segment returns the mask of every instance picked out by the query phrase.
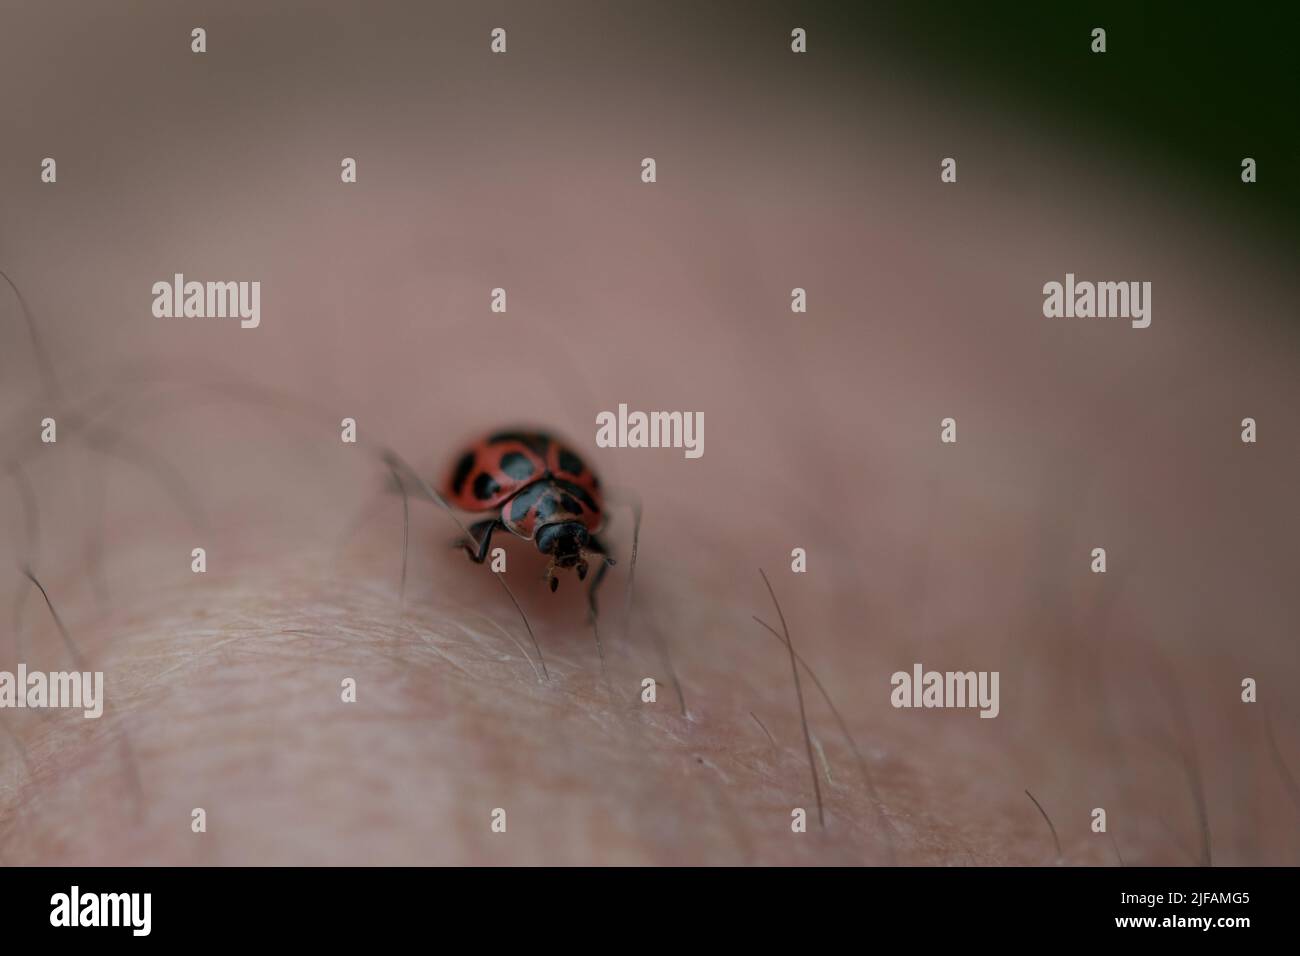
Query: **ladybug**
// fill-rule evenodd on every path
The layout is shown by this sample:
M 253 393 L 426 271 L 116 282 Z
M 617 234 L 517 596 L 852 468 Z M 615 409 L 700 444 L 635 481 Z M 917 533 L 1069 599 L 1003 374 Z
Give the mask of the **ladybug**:
M 595 593 L 613 559 L 596 535 L 604 523 L 604 504 L 599 478 L 575 451 L 552 436 L 538 430 L 510 429 L 495 432 L 472 443 L 456 460 L 443 486 L 443 496 L 454 506 L 469 512 L 494 511 L 498 514 L 475 523 L 468 529 L 472 540 L 459 542 L 474 563 L 486 561 L 493 532 L 503 529 L 535 543 L 539 551 L 552 557 L 546 573 L 552 593 L 560 583 L 555 569 L 576 569 L 580 581 L 587 578 L 590 557 L 602 559 L 590 586 L 588 602 L 594 616 Z

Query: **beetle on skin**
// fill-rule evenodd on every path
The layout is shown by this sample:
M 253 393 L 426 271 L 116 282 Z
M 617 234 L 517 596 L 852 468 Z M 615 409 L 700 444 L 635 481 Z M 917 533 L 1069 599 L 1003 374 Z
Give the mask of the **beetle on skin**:
M 482 564 L 487 558 L 493 532 L 503 529 L 535 543 L 539 551 L 551 557 L 547 575 L 551 591 L 558 589 L 557 569 L 576 569 L 580 581 L 586 579 L 592 557 L 601 560 L 589 590 L 589 605 L 595 614 L 595 593 L 613 559 L 597 535 L 604 523 L 604 506 L 600 480 L 579 455 L 561 441 L 542 431 L 522 428 L 497 431 L 471 443 L 456 460 L 444 484 L 443 494 L 450 504 L 468 512 L 499 512 L 470 526 L 471 540 L 460 542 L 473 562 Z

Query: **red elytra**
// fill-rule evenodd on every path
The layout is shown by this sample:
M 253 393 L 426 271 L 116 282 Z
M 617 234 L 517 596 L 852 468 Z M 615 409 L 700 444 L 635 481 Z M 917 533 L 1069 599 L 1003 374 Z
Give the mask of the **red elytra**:
M 493 531 L 503 528 L 536 544 L 540 552 L 553 556 L 548 574 L 551 590 L 558 588 L 555 568 L 576 568 L 580 579 L 586 578 L 589 557 L 600 556 L 601 565 L 591 586 L 593 612 L 594 592 L 612 559 L 596 536 L 604 522 L 604 502 L 599 479 L 578 454 L 561 441 L 542 431 L 527 429 L 508 429 L 494 432 L 471 443 L 455 461 L 442 488 L 444 496 L 451 505 L 470 512 L 499 511 L 497 516 L 475 523 L 469 530 L 474 541 L 463 543 L 468 555 L 479 564 L 486 560 Z

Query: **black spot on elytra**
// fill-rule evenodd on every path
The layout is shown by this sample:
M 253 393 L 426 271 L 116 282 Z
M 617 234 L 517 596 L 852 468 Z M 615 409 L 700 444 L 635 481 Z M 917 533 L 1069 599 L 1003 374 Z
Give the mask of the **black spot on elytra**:
M 584 463 L 580 457 L 567 449 L 562 448 L 559 452 L 558 460 L 560 469 L 565 472 L 577 476 L 581 476 L 584 470 Z
M 593 512 L 600 511 L 595 501 L 587 491 L 580 486 L 563 479 L 557 479 L 556 483 L 561 489 L 579 500 Z
M 456 466 L 452 481 L 452 489 L 454 494 L 459 495 L 475 463 L 475 455 L 471 452 L 467 452 L 461 457 Z
M 511 478 L 517 480 L 527 479 L 534 474 L 535 469 L 529 458 L 521 453 L 512 451 L 503 455 L 500 460 L 500 468 Z
M 475 479 L 473 489 L 475 497 L 481 500 L 487 500 L 491 498 L 500 491 L 500 486 L 491 475 L 485 472 L 481 474 Z
M 530 508 L 534 505 L 545 490 L 545 484 L 540 481 L 523 489 L 511 502 L 511 520 L 516 523 L 523 522 Z
M 492 434 L 488 439 L 488 444 L 497 444 L 505 442 L 519 442 L 544 459 L 550 443 L 549 437 L 540 433 L 532 433 L 513 430 L 507 430 Z

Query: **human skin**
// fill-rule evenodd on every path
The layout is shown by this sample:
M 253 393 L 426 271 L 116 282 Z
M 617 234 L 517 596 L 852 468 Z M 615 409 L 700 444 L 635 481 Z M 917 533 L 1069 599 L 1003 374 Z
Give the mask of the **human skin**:
M 3 340 L 4 567 L 32 566 L 80 650 L 109 682 L 103 719 L 0 711 L 0 859 L 9 864 L 626 864 L 1094 864 L 1295 863 L 1297 809 L 1286 776 L 1297 768 L 1292 576 L 1297 460 L 1285 423 L 1297 404 L 1293 307 L 1279 259 L 1202 210 L 1142 195 L 1003 119 L 966 120 L 905 91 L 912 108 L 869 95 L 878 143 L 795 101 L 817 83 L 767 76 L 741 113 L 707 101 L 690 112 L 692 79 L 663 90 L 637 74 L 592 91 L 581 72 L 527 73 L 543 54 L 521 48 L 510 79 L 465 54 L 463 102 L 431 97 L 399 36 L 350 37 L 344 22 L 320 42 L 378 48 L 356 94 L 323 64 L 303 67 L 327 92 L 295 101 L 291 118 L 234 79 L 220 98 L 205 78 L 177 73 L 165 87 L 140 63 L 104 81 L 120 123 L 197 103 L 237 103 L 215 120 L 218 144 L 251 131 L 251 159 L 182 138 L 141 177 L 142 146 L 99 127 L 69 78 L 54 77 L 44 111 L 19 132 L 97 164 L 48 190 L 14 169 L 13 221 L 39 225 L 3 262 L 26 296 L 55 376 L 43 376 L 15 300 L 5 300 Z M 563 432 L 616 489 L 608 535 L 618 558 L 599 617 L 606 677 L 572 576 L 552 595 L 529 543 L 508 539 L 508 582 L 536 634 L 536 647 L 499 582 L 452 547 L 458 529 L 436 505 L 411 496 L 406 584 L 402 590 L 403 509 L 379 453 L 389 447 L 434 481 L 475 431 L 524 420 Z M 146 290 L 171 274 L 264 280 L 262 326 L 152 318 Z M 1065 273 L 1154 282 L 1153 327 L 1043 318 L 1040 287 Z M 929 668 L 1001 672 L 1000 716 L 891 708 L 889 675 L 919 661 Z M 595 448 L 595 414 L 618 406 L 705 412 L 704 457 L 668 450 Z M 59 632 L 38 593 L 15 571 L 13 629 L 0 668 L 70 666 Z M 795 645 L 846 720 L 849 742 L 805 670 L 800 681 L 826 823 L 821 827 L 789 654 L 752 616 L 781 627 L 758 569 L 768 573 Z M 107 48 L 166 42 L 167 31 L 104 22 L 95 42 L 68 40 L 89 70 Z M 291 24 L 266 20 L 239 53 L 249 77 L 275 68 Z M 968 156 L 958 193 L 940 191 L 936 161 L 956 144 Z M 1011 187 L 998 169 L 1029 151 L 1051 175 Z M 633 497 L 645 511 L 630 618 L 626 617 Z M 337 182 L 337 157 L 357 153 L 361 178 L 351 193 Z M 661 181 L 642 186 L 637 163 L 660 156 Z M 558 101 L 577 105 L 541 126 L 529 118 Z M 789 289 L 809 289 L 809 314 L 790 314 Z M 1242 677 L 1260 680 L 1260 704 L 1240 702 Z M 510 290 L 508 314 L 486 310 L 495 286 Z M 1260 443 L 1239 442 L 1245 415 L 1260 421 Z M 362 442 L 340 442 L 341 418 L 356 418 Z M 958 420 L 957 445 L 939 443 L 940 419 Z M 56 445 L 37 439 L 47 414 L 60 422 Z M 1107 574 L 1088 571 L 1096 546 L 1108 548 Z M 808 551 L 808 573 L 791 572 L 792 548 Z M 208 571 L 191 572 L 191 548 L 207 549 Z M 1107 809 L 1108 833 L 1090 831 L 1095 807 Z M 807 811 L 807 833 L 791 832 L 792 809 Z M 40 49 L 0 57 L 16 71 Z M 489 136 L 506 122 L 510 151 Z M 772 123 L 792 138 L 772 149 Z

